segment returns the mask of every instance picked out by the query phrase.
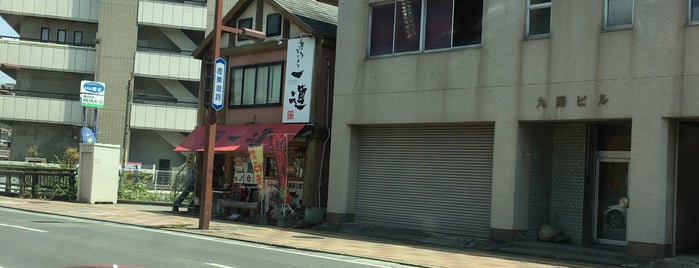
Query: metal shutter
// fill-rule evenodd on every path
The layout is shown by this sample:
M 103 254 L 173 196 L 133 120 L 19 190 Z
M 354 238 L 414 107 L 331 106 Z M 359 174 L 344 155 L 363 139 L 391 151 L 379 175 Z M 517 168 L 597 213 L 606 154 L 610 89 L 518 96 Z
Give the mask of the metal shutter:
M 490 231 L 490 215 L 492 172 L 493 126 L 402 126 L 400 127 L 361 127 L 359 135 L 355 209 L 355 222 L 362 224 L 395 227 L 431 232 L 488 238 Z

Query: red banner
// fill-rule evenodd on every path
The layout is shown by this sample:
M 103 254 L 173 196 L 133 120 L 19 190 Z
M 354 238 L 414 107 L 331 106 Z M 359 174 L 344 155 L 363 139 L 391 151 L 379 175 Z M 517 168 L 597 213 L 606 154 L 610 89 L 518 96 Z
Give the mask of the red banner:
M 287 169 L 287 139 L 286 135 L 273 135 L 272 138 L 272 148 L 277 169 L 277 173 L 279 184 L 279 193 L 281 198 L 287 205 L 291 203 L 290 194 L 288 186 Z
M 263 177 L 263 159 L 264 161 L 263 146 L 249 146 L 248 148 L 250 160 L 253 166 L 253 170 L 257 186 L 258 186 L 258 193 L 261 201 L 264 197 L 264 193 L 265 187 Z

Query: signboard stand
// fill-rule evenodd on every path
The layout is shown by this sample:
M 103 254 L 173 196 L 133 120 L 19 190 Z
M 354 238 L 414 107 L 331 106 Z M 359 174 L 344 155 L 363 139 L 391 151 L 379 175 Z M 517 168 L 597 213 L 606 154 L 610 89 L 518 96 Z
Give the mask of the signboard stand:
M 82 120 L 81 139 L 82 143 L 88 143 L 92 144 L 96 143 L 97 139 L 98 126 L 97 126 L 99 111 L 99 109 L 104 107 L 105 83 L 83 80 L 81 83 L 80 94 L 81 104 L 83 107 Z M 88 128 L 87 123 L 87 115 L 88 117 L 87 109 L 88 107 L 94 109 L 92 124 L 92 129 Z

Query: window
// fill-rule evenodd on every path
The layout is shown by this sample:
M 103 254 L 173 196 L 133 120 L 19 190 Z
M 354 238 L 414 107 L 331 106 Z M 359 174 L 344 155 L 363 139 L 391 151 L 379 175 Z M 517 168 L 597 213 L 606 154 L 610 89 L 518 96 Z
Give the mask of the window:
M 41 30 L 40 39 L 42 42 L 46 42 L 49 41 L 50 31 L 50 29 L 48 28 L 43 28 L 42 26 Z
M 65 43 L 66 39 L 66 30 L 64 29 L 59 29 L 58 31 L 57 38 L 57 42 L 60 43 Z
M 275 14 L 271 14 L 267 15 L 266 34 L 266 36 L 276 36 L 281 35 L 281 24 L 282 22 L 281 15 L 277 13 Z
M 426 0 L 405 0 L 372 6 L 371 11 L 370 56 L 422 51 L 427 50 L 442 49 L 479 44 L 481 40 L 481 26 L 483 7 L 482 1 Z
M 605 0 L 605 5 L 604 24 L 606 29 L 624 28 L 628 28 L 632 25 L 633 17 L 633 10 L 634 0 Z
M 551 0 L 527 0 L 527 7 L 525 36 L 529 36 L 546 35 L 550 33 Z
M 690 22 L 695 22 L 696 24 L 699 19 L 699 0 L 689 0 L 689 18 Z
M 233 68 L 231 71 L 231 78 L 229 100 L 229 107 L 271 106 L 280 104 L 282 84 L 282 62 L 273 63 L 240 67 Z
M 240 19 L 238 22 L 238 29 L 242 29 L 246 28 L 249 29 L 253 29 L 253 19 L 251 18 L 247 18 L 243 19 Z M 237 36 L 237 40 L 239 41 L 243 41 L 248 40 L 247 38 L 239 36 Z
M 74 45 L 78 45 L 78 46 L 82 45 L 83 34 L 82 31 L 76 31 L 74 32 L 73 43 Z

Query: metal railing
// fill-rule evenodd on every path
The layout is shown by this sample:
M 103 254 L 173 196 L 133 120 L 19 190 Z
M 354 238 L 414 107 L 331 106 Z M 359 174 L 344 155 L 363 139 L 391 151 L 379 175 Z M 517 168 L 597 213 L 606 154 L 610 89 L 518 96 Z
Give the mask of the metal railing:
M 47 192 L 54 191 L 57 187 L 61 187 L 66 193 L 70 193 L 74 201 L 74 196 L 77 192 L 76 180 L 77 170 L 73 169 L 62 169 L 42 167 L 26 166 L 0 166 L 0 194 L 4 195 L 29 197 L 34 198 L 38 198 Z
M 121 191 L 130 191 L 134 192 L 141 191 L 143 186 L 148 193 L 133 194 L 122 194 L 121 199 L 143 201 L 156 201 L 171 202 L 182 192 L 182 186 L 187 181 L 186 174 L 182 169 L 178 170 L 165 170 L 141 169 L 139 170 L 130 170 L 121 173 L 120 182 Z

